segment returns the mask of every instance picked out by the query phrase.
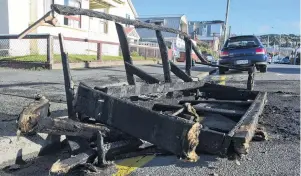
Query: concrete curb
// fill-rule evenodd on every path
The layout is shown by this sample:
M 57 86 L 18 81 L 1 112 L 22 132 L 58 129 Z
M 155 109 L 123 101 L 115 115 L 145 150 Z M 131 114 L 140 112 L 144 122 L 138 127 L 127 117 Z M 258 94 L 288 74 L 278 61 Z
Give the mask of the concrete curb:
M 69 65 L 71 69 L 84 68 L 95 68 L 102 67 L 119 66 L 124 65 L 124 61 L 109 61 L 105 62 L 86 62 L 74 63 L 70 63 Z M 133 61 L 133 64 L 136 65 L 144 65 L 157 64 L 157 61 L 147 60 L 149 61 Z M 52 69 L 62 69 L 62 64 L 60 63 L 56 63 L 52 65 Z
M 60 63 L 54 63 L 52 64 L 40 62 L 36 62 L 8 61 L 0 61 L 0 67 L 5 67 L 17 69 L 32 69 L 36 68 L 53 69 L 62 69 L 62 64 Z M 105 62 L 86 62 L 70 63 L 70 67 L 71 69 L 84 68 L 95 68 L 102 67 L 119 66 L 124 65 L 124 61 L 107 61 Z M 136 65 L 143 65 L 158 64 L 158 61 L 148 60 L 144 60 L 146 61 L 134 61 L 132 62 Z

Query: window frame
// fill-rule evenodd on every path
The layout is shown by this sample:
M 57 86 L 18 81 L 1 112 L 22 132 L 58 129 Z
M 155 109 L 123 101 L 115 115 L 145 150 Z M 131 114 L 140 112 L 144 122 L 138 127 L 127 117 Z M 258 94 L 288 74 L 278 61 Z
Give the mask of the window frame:
M 82 27 L 82 17 L 81 15 L 75 16 L 71 16 L 65 15 L 63 18 L 63 24 L 66 26 L 78 29 L 81 29 Z M 82 8 L 82 4 L 81 0 L 64 0 L 64 5 L 65 5 L 69 6 L 69 2 L 71 1 L 75 2 L 79 4 L 79 8 Z M 74 25 L 69 25 L 69 20 L 77 21 L 79 24 L 79 26 L 78 27 L 74 27 Z M 66 25 L 66 21 L 67 19 L 67 23 Z M 68 4 L 65 3 L 68 2 Z

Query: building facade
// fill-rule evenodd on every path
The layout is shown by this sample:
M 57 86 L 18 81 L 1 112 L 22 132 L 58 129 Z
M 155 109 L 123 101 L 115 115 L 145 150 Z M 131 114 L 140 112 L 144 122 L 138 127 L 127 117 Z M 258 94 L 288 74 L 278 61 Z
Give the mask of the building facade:
M 182 31 L 187 33 L 188 31 L 188 22 L 185 15 L 179 15 L 177 16 L 169 16 L 149 17 L 144 17 L 138 18 L 138 20 L 149 23 L 153 23 L 161 25 L 167 27 Z M 169 47 L 175 47 L 179 50 L 185 50 L 185 43 L 183 39 L 177 34 L 165 32 L 162 32 L 162 34 Z M 157 42 L 156 34 L 154 30 L 139 28 L 140 29 L 136 29 L 140 37 L 141 42 L 142 41 L 153 42 Z
M 214 20 L 216 21 L 189 21 L 188 29 L 190 36 L 196 40 L 197 40 L 208 43 L 214 51 L 216 51 L 219 49 L 220 41 L 221 36 L 222 38 L 223 32 L 224 21 L 218 20 Z
M 2 24 L 0 27 L 0 35 L 18 34 L 20 33 L 48 12 L 50 11 L 51 4 L 58 4 L 103 12 L 131 19 L 136 19 L 138 16 L 136 11 L 131 1 L 132 0 L 0 0 L 0 17 Z M 114 22 L 96 18 L 92 18 L 85 16 L 65 16 L 59 15 L 56 17 L 58 20 L 58 24 L 56 27 L 46 24 L 40 26 L 30 34 L 48 34 L 56 36 L 61 33 L 66 37 L 71 37 L 83 39 L 90 39 L 115 43 L 119 43 L 118 37 Z M 77 42 L 76 44 L 72 41 L 66 41 L 66 48 L 69 53 L 80 54 L 92 54 L 96 52 L 98 44 L 92 43 Z M 5 47 L 9 49 L 12 54 L 10 55 L 17 55 L 17 47 L 20 47 L 20 42 L 22 42 L 22 46 L 26 48 L 27 45 L 29 54 L 36 49 L 43 53 L 43 46 L 36 41 L 22 40 L 23 41 L 9 41 L 9 43 L 2 43 L 2 48 Z M 107 55 L 119 55 L 119 46 L 115 45 L 103 44 L 102 49 L 102 54 Z M 54 52 L 56 53 L 59 48 L 54 48 Z M 18 42 L 18 45 L 13 43 Z

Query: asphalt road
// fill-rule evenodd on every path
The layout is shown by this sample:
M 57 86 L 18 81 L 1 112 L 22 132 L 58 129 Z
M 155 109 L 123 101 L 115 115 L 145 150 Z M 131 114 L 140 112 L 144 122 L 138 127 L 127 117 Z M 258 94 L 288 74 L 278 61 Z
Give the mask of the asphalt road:
M 200 160 L 196 163 L 184 163 L 173 156 L 163 157 L 141 157 L 134 163 L 129 161 L 118 165 L 116 169 L 104 170 L 103 175 L 110 175 L 113 173 L 131 173 L 131 175 L 211 175 L 215 174 L 222 175 L 299 175 L 300 157 L 299 147 L 300 137 L 300 123 L 299 119 L 300 115 L 300 67 L 288 65 L 269 65 L 268 73 L 256 73 L 255 80 L 255 90 L 268 91 L 268 102 L 260 119 L 260 124 L 266 128 L 269 135 L 269 140 L 264 142 L 252 142 L 249 155 L 239 163 L 214 156 L 204 154 L 200 156 Z M 8 136 L 16 134 L 13 123 L 23 106 L 30 102 L 34 94 L 39 93 L 45 95 L 53 102 L 51 106 L 54 116 L 66 115 L 66 110 L 62 71 L 61 70 L 49 71 L 32 71 L 20 70 L 0 69 L 1 78 L 0 81 L 0 100 L 1 104 L 0 109 L 1 117 L 0 136 Z M 125 82 L 125 75 L 123 67 L 107 68 L 71 71 L 76 85 L 80 81 L 84 81 L 90 85 L 121 84 Z M 51 166 L 57 159 L 65 156 L 64 151 L 58 154 L 40 158 L 29 162 L 24 168 L 11 172 L 4 170 L 0 172 L 0 175 L 48 175 L 48 171 Z M 246 87 L 247 74 L 241 72 L 231 71 L 223 75 L 214 75 L 210 76 L 211 81 L 222 84 L 239 87 Z M 162 72 L 161 66 L 141 66 L 142 69 L 159 77 Z M 198 66 L 194 68 L 193 75 L 195 76 L 199 75 L 199 71 L 209 71 L 209 67 L 202 67 Z

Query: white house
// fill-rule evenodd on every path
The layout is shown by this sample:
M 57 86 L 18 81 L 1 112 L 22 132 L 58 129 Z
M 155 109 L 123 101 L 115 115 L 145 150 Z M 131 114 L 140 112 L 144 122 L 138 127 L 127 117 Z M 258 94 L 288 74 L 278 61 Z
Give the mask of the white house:
M 163 26 L 171 28 L 182 31 L 187 33 L 188 31 L 188 23 L 187 19 L 185 15 L 174 15 L 170 16 L 153 16 L 138 18 L 141 22 L 142 21 L 149 23 L 155 23 L 160 24 Z M 183 39 L 181 38 L 179 34 L 170 33 L 166 32 L 162 32 L 162 34 L 165 40 L 169 46 L 174 44 L 175 46 L 181 50 L 185 50 L 185 43 Z M 137 31 L 142 41 L 153 41 L 157 42 L 157 39 L 154 31 L 149 29 L 141 28 L 140 27 Z
M 18 34 L 20 33 L 48 12 L 52 3 L 71 6 L 86 9 L 90 9 L 107 13 L 127 18 L 134 19 L 138 17 L 137 13 L 131 1 L 132 0 L 0 0 L 0 18 L 1 22 L 0 29 L 0 35 L 7 34 Z M 84 39 L 90 39 L 114 43 L 119 43 L 118 37 L 114 22 L 85 16 L 57 16 L 58 22 L 58 26 L 54 27 L 47 24 L 40 26 L 30 34 L 48 34 L 57 36 L 61 32 L 65 37 L 70 37 Z M 46 41 L 36 40 L 37 41 L 31 40 L 12 40 L 7 44 L 1 44 L 4 45 L 10 50 L 10 55 L 18 55 L 18 50 L 21 46 L 25 48 L 28 45 L 27 54 L 32 54 L 33 51 L 38 49 L 40 54 L 46 52 Z M 97 44 L 95 43 L 76 42 L 72 41 L 66 41 L 66 49 L 69 53 L 76 54 L 92 54 L 96 52 Z M 103 44 L 102 49 L 102 53 L 106 55 L 119 55 L 119 46 L 115 45 Z M 59 47 L 54 47 L 55 53 L 58 53 Z M 22 49 L 23 55 L 25 49 Z M 124 25 L 126 27 L 130 27 L 125 25 Z

